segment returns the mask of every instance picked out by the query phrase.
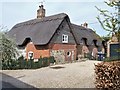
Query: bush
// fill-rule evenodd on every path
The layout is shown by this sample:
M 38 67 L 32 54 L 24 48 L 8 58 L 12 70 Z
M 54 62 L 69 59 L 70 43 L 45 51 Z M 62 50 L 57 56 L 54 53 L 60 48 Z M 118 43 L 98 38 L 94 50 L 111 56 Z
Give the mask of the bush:
M 120 61 L 120 56 L 116 56 L 112 57 L 108 57 L 103 60 L 103 61 L 107 62 L 116 61 Z
M 16 69 L 17 69 L 17 61 L 13 59 L 11 59 L 6 62 L 2 62 L 2 69 L 4 70 L 6 70 L 9 69 L 7 70 L 11 69 L 9 70 Z
M 42 58 L 38 59 L 38 68 L 41 68 L 42 66 Z
M 15 60 L 11 60 L 10 70 L 11 69 L 12 70 L 13 69 L 17 69 L 17 61 Z
M 27 62 L 27 68 L 30 69 L 32 65 L 31 66 L 31 62 L 33 61 L 29 60 Z
M 54 63 L 55 61 L 55 60 L 54 56 L 50 56 L 49 59 L 49 60 L 50 63 Z
M 25 60 L 23 56 L 20 56 L 17 61 L 18 67 L 18 69 L 23 69 L 25 66 Z
M 19 60 L 14 60 L 12 59 L 7 62 L 3 62 L 2 64 L 2 68 L 3 70 L 10 69 L 15 69 L 13 70 L 18 69 L 35 69 L 48 66 L 51 64 L 49 63 L 54 63 L 55 61 L 53 56 L 49 57 L 44 57 L 43 59 L 41 56 L 39 60 L 38 58 L 38 62 L 34 62 L 34 60 L 33 59 L 29 59 L 29 60 L 23 58 L 25 57 L 21 56 L 17 59 Z
M 44 67 L 49 66 L 49 58 L 45 57 L 42 59 L 43 64 L 42 62 L 42 66 Z
M 92 59 L 92 57 L 91 53 L 84 53 L 84 58 Z
M 7 64 L 4 60 L 4 62 L 2 62 L 2 69 L 5 70 L 7 69 Z
M 34 62 L 34 66 L 31 68 L 35 69 L 39 68 L 39 63 L 38 62 Z

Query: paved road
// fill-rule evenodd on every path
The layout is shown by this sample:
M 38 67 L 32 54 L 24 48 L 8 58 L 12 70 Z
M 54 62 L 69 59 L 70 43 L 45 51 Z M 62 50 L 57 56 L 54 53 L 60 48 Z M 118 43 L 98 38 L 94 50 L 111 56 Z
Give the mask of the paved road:
M 36 88 L 34 87 L 19 80 L 18 79 L 3 73 L 0 73 L 1 77 L 2 75 L 2 80 L 1 78 L 0 82 L 2 85 L 1 86 L 2 90 L 14 90 L 12 89 L 17 90 L 25 90 L 25 88 Z
M 99 62 L 97 61 L 93 61 L 87 60 L 89 61 L 80 62 L 65 64 L 51 66 L 33 70 L 6 70 L 2 71 L 4 78 L 3 77 L 4 82 L 12 83 L 12 85 L 10 84 L 11 87 L 21 87 L 26 88 L 24 87 L 31 88 L 35 88 L 33 87 L 40 88 L 93 88 L 95 87 L 94 83 L 95 81 L 94 64 L 96 64 Z M 7 79 L 6 77 L 7 75 Z
M 2 79 L 4 78 L 8 78 L 10 77 L 1 73 L 0 74 L 0 89 L 5 90 L 11 88 L 16 88 L 17 90 L 21 90 L 19 89 L 13 85 L 13 84 L 9 82 L 6 82 Z
M 11 83 L 2 81 L 2 88 L 18 88 L 13 85 Z

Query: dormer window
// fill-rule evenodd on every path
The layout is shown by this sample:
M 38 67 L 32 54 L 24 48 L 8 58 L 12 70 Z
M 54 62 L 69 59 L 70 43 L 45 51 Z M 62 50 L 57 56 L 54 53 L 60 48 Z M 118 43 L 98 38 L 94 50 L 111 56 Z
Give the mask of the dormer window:
M 83 45 L 84 43 L 83 44 L 83 39 L 81 39 L 80 44 Z
M 87 47 L 87 38 L 82 38 L 80 42 L 81 45 L 86 45 Z
M 92 45 L 98 46 L 96 45 L 98 44 L 97 40 L 93 40 Z
M 68 35 L 63 34 L 62 37 L 62 43 L 68 43 Z

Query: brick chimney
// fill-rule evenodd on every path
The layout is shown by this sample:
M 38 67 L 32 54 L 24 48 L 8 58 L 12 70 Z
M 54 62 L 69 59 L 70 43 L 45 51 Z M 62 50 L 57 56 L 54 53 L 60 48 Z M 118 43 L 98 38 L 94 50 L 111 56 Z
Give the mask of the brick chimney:
M 37 11 L 37 18 L 39 19 L 43 19 L 41 18 L 45 17 L 45 10 L 43 5 L 39 6 L 39 9 Z

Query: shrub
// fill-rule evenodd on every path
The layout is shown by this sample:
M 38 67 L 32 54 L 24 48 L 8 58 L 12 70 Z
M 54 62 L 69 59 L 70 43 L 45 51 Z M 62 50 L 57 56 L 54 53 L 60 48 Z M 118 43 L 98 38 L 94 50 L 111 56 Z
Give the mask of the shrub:
M 6 70 L 7 69 L 15 69 L 13 70 L 18 69 L 35 69 L 48 66 L 51 64 L 49 63 L 54 63 L 55 61 L 53 56 L 49 57 L 44 57 L 43 59 L 41 56 L 39 60 L 38 58 L 38 62 L 34 62 L 34 59 L 31 59 L 27 60 L 23 58 L 25 57 L 21 56 L 17 59 L 19 60 L 16 60 L 12 59 L 6 62 L 4 61 L 2 64 L 2 69 Z
M 38 59 L 38 68 L 41 68 L 42 66 L 42 58 Z
M 2 62 L 2 69 L 4 70 L 6 70 L 9 69 L 7 70 L 11 69 L 9 70 L 16 69 L 17 69 L 17 61 L 13 59 L 11 59 L 6 62 Z
M 45 57 L 42 59 L 43 65 L 41 66 L 45 67 L 49 65 L 49 58 Z
M 119 61 L 120 60 L 120 56 L 115 56 L 113 57 L 108 57 L 103 60 L 103 61 L 108 62 L 115 61 Z
M 49 60 L 50 63 L 54 63 L 55 61 L 55 60 L 54 56 L 50 56 L 49 59 Z
M 2 63 L 2 69 L 5 70 L 7 69 L 7 64 L 4 60 Z
M 27 62 L 27 67 L 28 69 L 32 69 L 34 66 L 34 60 L 33 59 L 29 59 Z
M 38 62 L 34 62 L 33 66 L 34 65 L 32 68 L 35 69 L 39 68 L 38 64 L 39 66 L 39 63 Z
M 91 53 L 84 53 L 84 58 L 92 59 L 92 57 Z
M 12 70 L 13 69 L 17 69 L 17 61 L 15 60 L 11 60 L 10 70 L 11 69 Z

